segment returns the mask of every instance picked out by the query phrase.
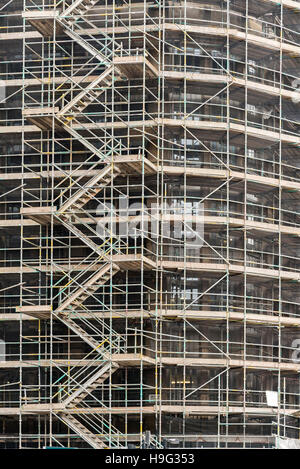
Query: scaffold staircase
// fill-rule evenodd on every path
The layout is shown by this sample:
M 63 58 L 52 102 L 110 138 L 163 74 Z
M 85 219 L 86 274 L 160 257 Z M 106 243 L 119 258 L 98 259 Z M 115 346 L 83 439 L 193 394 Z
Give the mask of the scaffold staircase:
M 124 446 L 121 442 L 121 435 L 119 431 L 114 427 L 110 424 L 102 417 L 97 416 L 98 421 L 97 425 L 95 425 L 97 433 L 96 434 L 91 431 L 84 426 L 73 414 L 69 414 L 55 413 L 56 417 L 63 422 L 94 449 L 107 449 L 112 447 L 119 448 L 124 448 Z
M 60 318 L 61 322 L 63 323 L 71 330 L 76 334 L 86 343 L 94 350 L 100 353 L 101 353 L 100 349 L 99 348 L 101 344 L 96 340 L 73 320 L 70 318 L 66 316 L 61 315 Z
M 112 179 L 116 177 L 121 171 L 117 165 L 107 165 L 105 168 L 92 178 L 81 188 L 74 193 L 65 203 L 60 206 L 59 212 L 61 217 L 69 218 L 67 211 L 82 209 L 81 208 L 85 205 L 103 189 L 103 187 L 107 186 L 111 183 Z
M 79 129 L 89 133 L 88 127 L 85 123 L 89 118 L 82 122 L 82 114 L 88 106 L 96 103 L 103 92 L 111 87 L 115 80 L 126 76 L 114 63 L 114 57 L 116 53 L 127 55 L 113 39 L 105 35 L 105 45 L 93 37 L 90 42 L 83 38 L 90 35 L 75 22 L 84 15 L 96 4 L 98 0 L 78 0 L 73 2 L 62 12 L 56 18 L 64 33 L 86 51 L 92 58 L 99 61 L 94 70 L 105 67 L 101 74 L 84 88 L 70 78 L 71 86 L 63 97 L 62 105 L 55 108 L 53 121 L 48 120 L 47 125 L 52 127 L 54 120 L 56 128 L 68 132 L 74 140 L 78 141 L 93 155 L 97 155 L 104 168 L 81 187 L 76 182 L 70 189 L 66 201 L 66 191 L 61 195 L 59 207 L 54 213 L 55 222 L 59 222 L 91 249 L 93 256 L 97 253 L 97 259 L 92 266 L 96 270 L 86 278 L 88 269 L 80 276 L 70 277 L 69 273 L 64 276 L 67 281 L 65 290 L 61 293 L 62 297 L 52 314 L 92 348 L 91 353 L 98 353 L 100 364 L 86 377 L 87 367 L 83 367 L 84 378 L 76 374 L 61 385 L 62 396 L 60 402 L 63 407 L 61 411 L 55 412 L 56 416 L 93 448 L 121 447 L 120 434 L 103 416 L 92 416 L 99 419 L 98 426 L 93 426 L 89 417 L 79 410 L 89 405 L 83 400 L 98 388 L 118 369 L 119 365 L 112 360 L 112 354 L 121 354 L 126 352 L 122 337 L 106 322 L 98 318 L 99 328 L 94 323 L 82 318 L 81 313 L 85 308 L 84 303 L 90 298 L 121 269 L 110 257 L 115 251 L 121 255 L 121 249 L 110 242 L 108 247 L 105 240 L 99 245 L 93 241 L 92 236 L 98 235 L 94 228 L 96 221 L 85 207 L 103 188 L 109 186 L 113 179 L 121 173 L 122 157 L 125 151 L 120 142 L 114 139 L 108 151 L 97 148 L 86 136 L 80 133 Z M 99 48 L 94 47 L 91 43 L 99 42 Z M 86 419 L 87 427 L 79 420 Z M 78 420 L 74 415 L 77 411 L 80 416 Z M 78 225 L 83 226 L 86 232 L 79 229 Z M 115 156 L 118 157 L 118 165 L 114 162 Z M 86 328 L 78 324 L 81 320 Z M 91 425 L 95 433 L 88 429 Z M 90 334 L 88 327 L 95 332 Z M 83 262 L 89 261 L 89 255 Z M 74 193 L 74 186 L 79 188 Z M 90 134 L 95 140 L 95 134 Z M 100 139 L 96 137 L 98 145 Z
M 79 288 L 75 292 L 59 305 L 56 311 L 59 314 L 64 314 L 68 310 L 75 310 L 79 308 L 81 304 L 101 286 L 105 284 L 109 279 L 119 271 L 119 267 L 113 264 L 107 263 L 102 267 L 94 274 Z
M 57 417 L 85 441 L 94 449 L 104 449 L 108 446 L 103 442 L 103 440 L 89 430 L 71 414 L 56 414 Z
M 81 411 L 78 407 L 84 399 L 104 383 L 104 381 L 114 373 L 119 367 L 118 363 L 111 360 L 111 353 L 121 354 L 125 352 L 121 335 L 114 331 L 112 327 L 100 319 L 101 328 L 97 328 L 97 340 L 68 316 L 82 306 L 82 303 L 119 270 L 118 266 L 107 264 L 94 274 L 80 287 L 57 307 L 54 313 L 63 323 L 86 343 L 91 347 L 93 352 L 97 352 L 100 356 L 99 364 L 95 372 L 93 371 L 82 378 L 82 374 L 89 370 L 85 367 L 76 372 L 75 376 L 72 376 L 70 385 L 70 376 L 64 383 L 60 385 L 60 394 L 63 394 L 60 402 L 66 410 L 69 409 L 75 413 Z M 109 434 L 102 433 L 102 440 L 89 430 L 75 418 L 74 414 L 67 414 L 62 412 L 56 415 L 76 433 L 95 449 L 108 448 L 104 440 L 109 438 L 110 446 L 114 443 L 114 446 L 120 447 L 120 433 L 109 424 L 101 417 L 102 432 L 104 428 L 109 428 Z M 86 403 L 84 407 L 89 407 Z
M 105 46 L 97 40 L 97 48 L 93 46 L 86 40 L 82 37 L 87 32 L 77 24 L 77 31 L 81 31 L 82 35 L 78 34 L 74 29 L 74 23 L 91 9 L 97 2 L 97 0 L 79 0 L 74 2 L 63 12 L 59 15 L 58 19 L 64 29 L 64 33 L 89 53 L 92 58 L 99 60 L 100 64 L 106 67 L 102 74 L 76 96 L 57 113 L 57 118 L 65 120 L 68 124 L 67 116 L 71 114 L 80 114 L 85 108 L 99 97 L 103 92 L 105 87 L 110 87 L 113 81 L 122 77 L 118 67 L 113 67 L 113 58 L 116 53 L 122 55 L 124 52 L 119 44 L 110 37 L 102 33 L 100 33 L 106 37 Z M 68 92 L 72 93 L 75 88 L 71 88 Z M 94 40 L 93 36 L 90 37 Z
M 63 13 L 66 18 L 66 21 L 71 24 L 75 22 L 77 18 L 79 18 L 84 15 L 92 8 L 97 4 L 98 0 L 78 0 L 71 2 L 71 5 L 66 9 L 65 9 Z
M 81 311 L 87 310 L 83 303 L 90 297 L 94 295 L 98 289 L 102 286 L 120 270 L 119 266 L 109 262 L 103 265 L 96 260 L 92 267 L 96 268 L 96 273 L 92 273 L 87 279 L 81 282 L 80 275 L 70 280 L 66 278 L 68 287 L 75 285 L 74 291 L 70 293 L 66 290 L 65 297 L 53 312 L 53 315 L 62 322 L 92 348 L 92 350 L 100 354 L 103 359 L 107 360 L 110 357 L 107 355 L 108 351 L 106 347 L 108 344 L 111 351 L 113 348 L 115 353 L 122 353 L 126 350 L 122 345 L 123 341 L 122 337 L 109 325 L 104 322 L 101 318 L 97 318 L 97 324 L 100 328 L 92 325 L 86 318 L 83 323 L 90 328 L 98 336 L 98 341 L 85 329 L 80 326 L 75 320 L 81 320 Z M 83 275 L 87 274 L 84 270 Z
M 70 407 L 70 405 L 73 407 L 78 405 L 85 397 L 97 389 L 101 385 L 103 384 L 105 380 L 119 368 L 118 363 L 110 362 L 105 364 L 89 378 L 86 381 L 78 383 L 76 379 L 76 384 L 72 390 L 68 390 L 68 397 L 61 401 L 66 407 Z
M 80 113 L 90 104 L 101 95 L 104 89 L 99 88 L 104 86 L 108 87 L 112 85 L 113 78 L 112 78 L 114 70 L 113 66 L 110 66 L 98 77 L 89 85 L 83 90 L 58 112 L 57 116 L 61 119 L 66 117 L 69 114 L 75 114 Z

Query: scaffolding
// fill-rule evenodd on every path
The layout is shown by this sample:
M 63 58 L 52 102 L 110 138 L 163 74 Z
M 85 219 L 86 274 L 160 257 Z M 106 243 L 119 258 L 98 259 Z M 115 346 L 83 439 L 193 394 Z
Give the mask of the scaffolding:
M 0 0 L 0 57 L 1 236 L 0 293 L 1 334 L 0 339 L 0 448 L 74 447 L 79 448 L 273 448 L 279 438 L 299 439 L 300 395 L 299 235 L 300 129 L 298 68 L 300 57 L 300 1 L 288 0 L 147 0 L 53 0 Z

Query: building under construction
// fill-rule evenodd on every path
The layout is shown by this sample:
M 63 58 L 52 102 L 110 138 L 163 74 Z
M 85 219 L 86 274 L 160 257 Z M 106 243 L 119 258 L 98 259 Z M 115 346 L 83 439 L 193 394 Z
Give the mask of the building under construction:
M 44 0 L 0 0 L 0 87 L 1 209 L 0 320 L 0 448 L 276 448 L 277 437 L 299 439 L 300 424 L 300 292 L 299 236 L 300 140 L 300 0 Z

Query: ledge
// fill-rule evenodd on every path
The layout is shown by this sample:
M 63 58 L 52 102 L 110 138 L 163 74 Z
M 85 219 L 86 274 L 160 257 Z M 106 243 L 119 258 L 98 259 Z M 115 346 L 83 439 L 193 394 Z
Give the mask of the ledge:
M 278 415 L 278 409 L 264 406 L 258 407 L 250 406 L 245 408 L 241 405 L 231 406 L 212 406 L 206 405 L 196 406 L 164 405 L 155 405 L 131 407 L 94 407 L 86 408 L 66 409 L 60 404 L 29 404 L 16 408 L 0 408 L 0 415 L 20 415 L 49 414 L 53 412 L 60 412 L 72 414 L 82 415 L 91 413 L 96 414 L 129 415 L 153 415 L 161 413 L 172 414 L 179 414 L 183 413 L 187 416 L 198 415 L 212 415 L 243 414 L 257 416 L 267 416 L 274 417 Z M 300 410 L 297 408 L 289 408 L 284 410 L 285 414 L 297 417 L 300 415 Z

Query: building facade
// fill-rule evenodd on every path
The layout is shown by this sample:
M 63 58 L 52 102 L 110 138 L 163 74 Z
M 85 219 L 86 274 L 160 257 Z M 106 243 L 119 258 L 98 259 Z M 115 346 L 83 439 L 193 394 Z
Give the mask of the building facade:
M 1 237 L 0 295 L 1 299 L 0 374 L 0 446 L 6 448 L 76 447 L 97 449 L 138 447 L 167 448 L 273 448 L 276 437 L 299 438 L 300 386 L 299 239 L 300 141 L 299 82 L 300 62 L 300 2 L 292 0 L 199 1 L 179 0 L 128 1 L 64 0 L 1 1 L 0 61 Z

